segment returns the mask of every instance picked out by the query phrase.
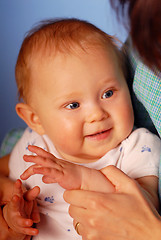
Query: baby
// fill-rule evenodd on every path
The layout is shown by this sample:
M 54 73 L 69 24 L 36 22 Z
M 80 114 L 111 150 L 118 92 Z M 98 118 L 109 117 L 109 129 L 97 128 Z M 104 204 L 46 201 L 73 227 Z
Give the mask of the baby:
M 21 176 L 27 188 L 32 188 L 36 185 L 40 187 L 41 192 L 37 200 L 41 217 L 41 221 L 37 225 L 40 234 L 32 228 L 32 220 L 29 225 L 30 216 L 22 215 L 20 209 L 24 208 L 17 199 L 20 207 L 9 211 L 11 204 L 18 204 L 12 201 L 4 207 L 4 215 L 9 226 L 15 230 L 17 213 L 21 218 L 17 231 L 30 235 L 35 235 L 34 240 L 54 239 L 61 240 L 81 239 L 72 226 L 72 219 L 68 214 L 68 205 L 63 199 L 64 189 L 82 189 L 106 192 L 116 191 L 113 185 L 107 180 L 105 172 L 107 166 L 114 165 L 138 182 L 150 202 L 157 208 L 158 204 L 157 191 L 158 177 L 158 165 L 161 146 L 160 139 L 144 128 L 134 130 L 134 116 L 129 92 L 125 77 L 125 70 L 123 57 L 118 48 L 114 39 L 96 27 L 89 23 L 75 19 L 64 19 L 62 20 L 44 22 L 29 33 L 22 43 L 16 66 L 16 79 L 21 102 L 16 105 L 16 110 L 18 114 L 29 126 L 12 152 L 10 160 L 10 176 L 14 181 Z M 19 199 L 23 200 L 23 195 L 19 185 Z

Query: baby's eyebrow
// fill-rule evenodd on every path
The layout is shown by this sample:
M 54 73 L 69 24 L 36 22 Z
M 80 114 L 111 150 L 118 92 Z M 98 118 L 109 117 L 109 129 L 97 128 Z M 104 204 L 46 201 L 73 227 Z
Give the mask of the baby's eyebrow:
M 117 84 L 119 84 L 119 80 L 116 78 L 109 78 L 105 79 L 101 81 L 101 85 L 106 85 L 113 86 Z
M 75 92 L 62 94 L 58 95 L 60 96 L 55 96 L 54 101 L 61 101 L 65 99 L 68 100 L 73 100 L 73 101 L 77 99 L 78 97 L 79 95 L 80 97 L 81 92 L 77 92 L 79 91 Z

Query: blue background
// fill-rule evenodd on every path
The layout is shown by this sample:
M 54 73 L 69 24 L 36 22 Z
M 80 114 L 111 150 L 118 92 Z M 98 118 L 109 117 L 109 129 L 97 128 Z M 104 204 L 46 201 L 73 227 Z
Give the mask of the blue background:
M 117 18 L 115 12 L 111 8 L 109 0 L 0 0 L 0 116 L 0 143 L 8 131 L 13 128 L 25 126 L 22 120 L 17 115 L 15 111 L 15 106 L 17 102 L 17 92 L 14 74 L 14 70 L 18 52 L 25 34 L 34 24 L 43 19 L 59 17 L 74 17 L 89 21 L 104 31 L 117 37 L 124 42 L 127 36 L 127 32 L 123 26 Z

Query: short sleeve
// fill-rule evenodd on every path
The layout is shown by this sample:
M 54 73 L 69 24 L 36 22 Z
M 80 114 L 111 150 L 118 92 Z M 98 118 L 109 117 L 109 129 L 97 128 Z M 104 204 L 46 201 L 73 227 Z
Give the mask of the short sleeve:
M 9 162 L 9 177 L 13 180 L 14 180 L 18 179 L 25 169 L 31 165 L 31 163 L 28 163 L 23 160 L 23 156 L 26 155 L 32 154 L 28 149 L 28 145 L 35 145 L 41 147 L 45 149 L 46 147 L 46 145 L 42 136 L 39 135 L 35 132 L 29 128 L 28 129 L 27 127 L 22 136 L 17 143 L 13 149 L 11 153 L 10 159 Z
M 158 176 L 159 174 L 159 163 L 161 155 L 161 141 L 159 137 L 153 134 L 146 129 L 142 128 L 135 130 L 127 139 L 123 141 L 123 160 L 121 164 L 121 169 L 129 176 L 134 179 L 146 176 L 155 175 L 153 176 Z

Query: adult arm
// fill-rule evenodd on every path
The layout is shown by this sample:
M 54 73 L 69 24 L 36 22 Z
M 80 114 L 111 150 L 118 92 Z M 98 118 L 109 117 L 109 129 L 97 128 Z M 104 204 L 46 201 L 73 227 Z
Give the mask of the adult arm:
M 0 174 L 3 174 L 4 176 L 8 176 L 9 174 L 8 161 L 9 163 L 10 154 L 6 155 L 1 158 L 0 159 Z
M 130 178 L 117 168 L 113 166 L 109 166 L 106 171 L 106 174 L 108 174 L 108 178 L 115 187 L 117 192 L 113 193 L 102 193 L 79 190 L 67 191 L 64 194 L 64 199 L 70 204 L 69 213 L 74 220 L 74 227 L 78 221 L 80 222 L 78 230 L 84 239 L 89 240 L 97 240 L 95 239 L 104 240 L 108 238 L 108 240 L 133 240 L 137 239 L 141 240 L 148 239 L 157 240 L 161 239 L 161 218 L 157 212 L 149 203 L 144 196 L 140 187 L 138 183 L 134 180 Z
M 8 164 L 10 155 L 9 154 L 1 158 L 0 159 L 0 204 L 1 206 L 7 202 L 11 200 L 10 199 L 12 195 L 13 185 L 13 181 L 12 181 L 8 178 L 9 172 Z

